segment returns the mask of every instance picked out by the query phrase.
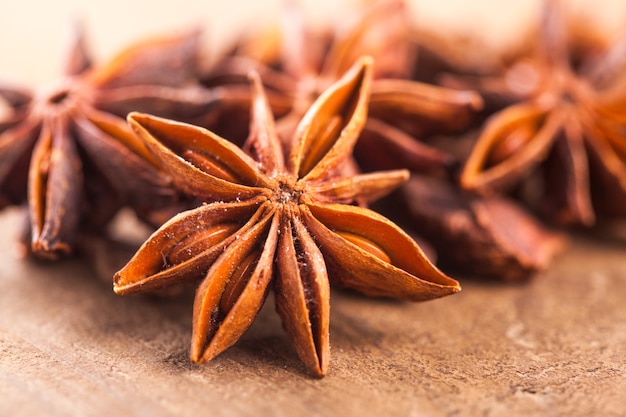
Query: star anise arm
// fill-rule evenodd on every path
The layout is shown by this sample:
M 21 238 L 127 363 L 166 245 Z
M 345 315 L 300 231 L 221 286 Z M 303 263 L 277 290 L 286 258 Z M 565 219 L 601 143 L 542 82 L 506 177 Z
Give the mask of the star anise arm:
M 376 170 L 385 169 L 401 166 L 414 172 L 425 172 L 452 166 L 455 161 L 453 156 L 427 145 L 394 126 L 379 119 L 369 117 L 354 152 L 356 158 L 361 166 Z
M 124 268 L 114 275 L 114 291 L 119 294 L 128 294 L 153 290 L 166 287 L 178 283 L 200 278 L 238 235 L 243 234 L 259 221 L 261 198 L 238 203 L 212 203 L 179 214 L 167 222 L 151 235 Z
M 286 2 L 282 8 L 280 18 L 280 51 L 281 61 L 285 73 L 297 79 L 303 79 L 306 77 L 311 77 L 317 74 L 317 68 L 319 64 L 316 60 L 317 57 L 313 54 L 310 42 L 308 38 L 304 16 L 300 7 L 294 2 Z
M 93 102 L 96 108 L 124 117 L 129 113 L 138 109 L 154 115 L 162 115 L 179 120 L 190 120 L 203 117 L 215 107 L 221 104 L 222 97 L 218 90 L 206 89 L 196 85 L 182 86 L 147 85 L 132 85 L 96 91 Z
M 563 67 L 568 66 L 568 56 L 569 52 L 563 4 L 561 0 L 545 0 L 542 4 L 542 20 L 540 28 L 540 42 L 538 42 L 540 50 L 541 58 L 550 65 L 556 67 L 560 66 Z
M 259 73 L 265 87 L 272 91 L 279 91 L 287 94 L 296 89 L 296 82 L 294 78 L 282 72 L 273 69 L 259 61 L 245 56 L 227 56 L 211 67 L 201 79 L 202 84 L 210 88 L 216 88 L 222 86 L 241 85 L 247 88 L 249 83 L 248 76 L 252 70 Z
M 389 297 L 419 301 L 441 297 L 460 291 L 459 283 L 441 272 L 430 262 L 416 243 L 405 233 L 388 219 L 369 210 L 356 206 L 316 204 L 308 201 L 301 209 L 303 221 L 323 253 L 333 283 L 354 289 L 370 296 Z
M 30 147 L 31 148 L 39 133 L 39 125 L 40 121 L 38 118 L 31 116 L 0 133 L 0 185 L 10 180 L 15 182 L 15 179 L 9 178 L 9 174 Z
M 249 198 L 268 193 L 267 189 L 262 187 L 267 184 L 267 180 L 258 170 L 256 162 L 232 143 L 203 128 L 139 113 L 132 113 L 127 117 L 131 126 L 158 160 L 161 166 L 172 177 L 172 181 L 183 191 L 192 195 L 210 200 L 216 198 L 232 201 Z
M 200 116 L 191 121 L 206 127 L 240 145 L 244 143 L 249 134 L 250 111 L 252 96 L 249 84 L 226 84 L 213 87 L 209 90 L 215 97 L 215 104 Z M 293 98 L 281 92 L 268 89 L 266 93 L 275 117 L 281 117 L 281 122 L 293 108 Z
M 598 117 L 604 117 L 612 123 L 619 126 L 626 126 L 626 97 L 624 97 L 622 102 L 616 103 L 611 103 L 610 105 L 602 107 L 598 112 Z M 626 92 L 626 84 L 624 89 Z M 612 127 L 615 128 L 616 126 Z
M 131 171 L 130 167 L 136 167 L 134 175 L 139 176 L 148 175 L 154 175 L 156 172 L 148 172 L 156 167 L 150 163 L 154 160 L 151 154 L 148 153 L 150 159 L 147 160 L 143 159 L 131 149 L 131 147 L 125 145 L 115 137 L 111 136 L 108 132 L 100 129 L 101 123 L 97 125 L 82 115 L 78 114 L 72 119 L 72 125 L 76 132 L 76 136 L 81 148 L 85 150 L 88 156 L 109 178 L 116 186 L 123 185 L 124 182 L 131 183 L 139 179 L 126 177 Z M 127 131 L 117 131 L 114 133 L 122 133 L 122 139 Z M 148 171 L 142 173 L 142 169 Z M 159 181 L 157 176 L 154 180 Z
M 626 192 L 626 135 L 618 124 L 610 123 L 602 123 L 596 120 L 596 123 L 587 123 L 585 129 L 587 142 L 589 145 L 589 152 L 593 154 L 598 160 L 604 162 L 598 167 L 606 171 L 606 174 L 614 178 L 614 180 L 620 184 L 622 189 Z
M 32 92 L 28 88 L 22 87 L 17 87 L 6 81 L 0 79 L 0 98 L 6 101 L 6 102 L 11 108 L 16 109 L 32 101 L 33 97 Z
M 134 154 L 156 167 L 161 163 L 149 150 L 145 144 L 138 135 L 134 134 L 131 128 L 125 118 L 121 118 L 106 112 L 85 105 L 82 110 L 82 114 L 87 121 L 94 126 L 104 134 L 111 138 L 111 140 L 118 143 L 124 147 L 130 152 Z
M 75 143 L 71 137 L 67 120 L 58 118 L 44 123 L 32 156 L 29 173 L 28 199 L 32 231 L 32 249 L 35 254 L 46 257 L 56 258 L 61 254 L 71 254 L 73 241 L 78 230 L 79 214 L 81 210 L 83 178 L 82 171 L 82 166 Z
M 24 119 L 24 116 L 21 114 L 12 112 L 12 113 L 7 115 L 5 114 L 0 114 L 0 134 L 5 131 L 10 129 Z M 0 107 L 0 111 L 2 110 Z
M 63 71 L 63 74 L 70 76 L 75 76 L 81 74 L 91 67 L 92 61 L 85 44 L 85 39 L 83 25 L 79 22 L 74 22 L 71 29 L 70 40 L 66 54 L 65 63 Z
M 626 74 L 623 72 L 626 67 L 626 36 L 622 35 L 605 51 L 599 59 L 592 60 L 579 71 L 598 91 L 603 98 L 620 98 L 624 101 L 626 92 Z
M 318 184 L 313 183 L 308 185 L 309 192 L 315 195 L 317 201 L 331 203 L 344 202 L 348 204 L 358 200 L 365 203 L 373 202 L 387 195 L 408 180 L 410 175 L 408 170 L 396 170 L 392 171 L 387 171 L 356 175 L 345 178 L 339 178 L 323 181 Z
M 438 264 L 459 272 L 469 271 L 477 277 L 489 277 L 510 282 L 527 280 L 531 275 L 548 267 L 553 259 L 566 245 L 566 238 L 546 228 L 528 212 L 514 201 L 500 196 L 485 197 L 462 191 L 456 185 L 443 180 L 413 175 L 409 182 L 400 191 L 404 198 L 414 230 L 435 247 Z
M 440 75 L 440 84 L 445 87 L 460 90 L 472 90 L 478 92 L 482 98 L 484 103 L 484 107 L 488 110 L 492 109 L 500 109 L 518 102 L 526 96 L 518 91 L 511 91 L 510 82 L 506 77 L 501 74 L 506 72 L 506 68 L 499 68 L 500 72 L 494 71 L 497 74 L 491 75 L 445 74 Z M 524 69 L 529 65 L 527 64 Z
M 136 44 L 114 57 L 107 65 L 98 67 L 85 77 L 85 85 L 91 88 L 93 105 L 99 109 L 124 117 L 131 111 L 139 110 L 152 114 L 190 121 L 201 116 L 216 105 L 217 96 L 211 91 L 201 87 L 196 81 L 199 63 L 199 45 L 201 33 L 198 29 L 166 37 L 155 38 Z
M 327 371 L 330 353 L 329 345 L 330 291 L 326 267 L 323 256 L 297 215 L 284 218 L 278 245 L 277 260 L 277 272 L 275 280 L 276 308 L 299 357 L 313 374 L 319 377 L 323 376 Z
M 200 30 L 195 29 L 186 32 L 168 36 L 154 38 L 135 44 L 118 54 L 105 65 L 99 67 L 87 75 L 86 82 L 95 88 L 103 90 L 133 85 L 146 85 L 179 86 L 197 76 L 198 57 L 198 50 L 201 34 Z
M 247 121 L 250 115 L 250 110 L 253 94 L 250 88 L 249 75 L 253 71 L 259 74 L 261 79 L 273 113 L 275 117 L 283 117 L 293 110 L 294 100 L 293 94 L 297 89 L 297 83 L 294 78 L 282 72 L 272 69 L 258 61 L 244 56 L 228 56 L 213 66 L 201 79 L 202 84 L 208 88 L 215 95 L 218 105 L 208 110 L 204 119 L 207 126 L 217 126 L 222 118 L 231 119 L 235 117 Z
M 521 175 L 527 172 L 535 165 L 545 158 L 551 147 L 555 136 L 562 125 L 562 114 L 557 110 L 551 110 L 540 103 L 532 102 L 512 106 L 492 116 L 477 141 L 465 164 L 460 179 L 461 185 L 465 188 L 487 193 L 493 192 L 507 187 Z
M 585 143 L 586 138 L 577 115 L 570 115 L 570 118 L 566 119 L 561 132 L 557 135 L 552 152 L 546 166 L 546 188 L 544 196 L 544 205 L 553 218 L 563 224 L 573 224 L 592 225 L 595 221 L 595 216 L 591 201 L 589 181 L 589 173 L 587 153 Z
M 362 57 L 354 65 L 340 80 L 335 83 L 318 98 L 303 117 L 295 132 L 295 144 L 291 151 L 287 169 L 294 175 L 307 181 L 313 181 L 326 177 L 338 168 L 350 155 L 367 118 L 367 111 L 372 75 L 372 59 L 368 57 Z
M 251 110 L 252 118 L 250 126 L 250 134 L 245 146 L 260 164 L 264 172 L 271 176 L 275 176 L 276 174 L 285 170 L 284 159 L 281 142 L 277 134 L 275 121 L 259 74 L 255 72 L 251 72 L 249 76 L 252 84 L 252 108 Z
M 378 79 L 373 82 L 370 103 L 370 112 L 371 116 L 384 120 L 388 119 L 392 121 L 400 114 L 402 118 L 409 121 L 404 123 L 410 128 L 411 118 L 416 118 L 431 126 L 435 126 L 438 131 L 453 131 L 465 127 L 476 112 L 482 108 L 483 102 L 479 94 L 470 90 L 458 90 L 435 86 L 414 81 L 399 79 Z
M 273 273 L 273 260 L 276 249 L 281 215 L 272 207 L 262 208 L 265 212 L 250 229 L 240 235 L 223 253 L 214 263 L 196 292 L 194 304 L 192 341 L 191 346 L 191 358 L 194 362 L 201 363 L 207 362 L 236 342 L 250 325 L 263 305 Z
M 78 143 L 85 152 L 86 159 L 83 164 L 92 164 L 120 196 L 122 204 L 128 204 L 142 217 L 175 201 L 177 196 L 170 183 L 170 179 L 152 163 L 152 159 L 145 159 L 125 143 L 127 138 L 133 135 L 129 127 L 120 119 L 113 121 L 117 117 L 98 112 L 92 112 L 89 119 L 78 113 L 73 120 L 73 127 Z M 100 126 L 112 128 L 110 133 L 120 135 L 115 138 Z M 92 180 L 87 174 L 87 182 Z M 98 124 L 91 122 L 95 120 Z
M 587 123 L 586 128 L 586 138 L 589 162 L 593 168 L 593 176 L 590 186 L 595 211 L 604 215 L 613 216 L 624 216 L 626 212 L 626 207 L 623 202 L 626 201 L 626 142 L 622 128 L 618 125 L 611 123 L 601 123 L 597 119 L 594 123 Z
M 626 75 L 624 77 L 613 85 L 613 88 L 607 90 L 598 95 L 594 108 L 599 117 L 607 120 L 618 125 L 626 125 Z
M 356 20 L 348 23 L 352 26 L 340 28 L 335 35 L 335 39 L 328 52 L 321 72 L 322 76 L 328 76 L 334 78 L 348 70 L 355 60 L 364 55 L 373 56 L 376 62 L 374 78 L 391 76 L 407 77 L 411 62 L 414 56 L 409 40 L 410 23 L 405 3 L 401 0 L 378 0 L 369 5 Z

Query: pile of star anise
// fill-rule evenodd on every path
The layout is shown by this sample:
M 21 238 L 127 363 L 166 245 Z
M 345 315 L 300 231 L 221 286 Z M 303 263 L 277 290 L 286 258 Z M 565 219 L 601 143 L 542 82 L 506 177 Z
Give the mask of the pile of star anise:
M 311 27 L 293 4 L 286 5 L 281 27 L 242 36 L 228 52 L 210 64 L 205 62 L 199 29 L 133 45 L 106 64 L 92 64 L 80 28 L 75 31 L 63 74 L 54 87 L 34 90 L 0 83 L 0 208 L 24 204 L 29 220 L 23 243 L 30 257 L 56 260 L 72 254 L 92 254 L 96 243 L 114 244 L 109 226 L 121 209 L 130 209 L 155 231 L 113 277 L 116 294 L 163 291 L 183 284 L 195 287 L 191 360 L 206 362 L 235 343 L 253 321 L 271 289 L 283 324 L 301 360 L 318 377 L 328 372 L 330 285 L 354 289 L 367 295 L 421 301 L 459 292 L 460 285 L 432 264 L 437 260 L 447 272 L 462 271 L 464 276 L 520 281 L 547 267 L 556 253 L 563 248 L 568 226 L 591 226 L 599 219 L 626 215 L 626 51 L 624 42 L 611 45 L 579 27 L 571 30 L 558 0 L 546 0 L 534 40 L 503 58 L 497 67 L 477 66 L 464 57 L 482 53 L 478 49 L 460 54 L 455 42 L 441 34 L 426 36 L 411 25 L 410 11 L 401 0 L 382 0 L 354 12 L 360 19 L 323 28 Z M 562 229 L 560 234 L 546 228 L 545 224 Z

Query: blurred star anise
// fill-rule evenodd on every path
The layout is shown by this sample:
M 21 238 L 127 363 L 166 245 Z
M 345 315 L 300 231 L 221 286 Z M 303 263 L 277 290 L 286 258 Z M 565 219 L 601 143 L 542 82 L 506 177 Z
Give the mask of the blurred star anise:
M 410 216 L 410 227 L 430 242 L 438 253 L 437 264 L 446 271 L 453 271 L 478 277 L 509 281 L 519 281 L 528 279 L 535 273 L 546 269 L 557 254 L 563 250 L 566 245 L 566 239 L 561 235 L 546 228 L 514 200 L 501 196 L 492 196 L 484 197 L 459 189 L 456 185 L 437 179 L 414 175 L 400 191 Z M 395 207 L 396 215 L 399 208 Z
M 434 133 L 455 131 L 466 126 L 474 112 L 482 106 L 481 97 L 474 92 L 453 90 L 408 80 L 414 55 L 408 11 L 402 0 L 381 0 L 355 13 L 356 18 L 340 22 L 329 37 L 325 31 L 313 32 L 307 27 L 299 10 L 292 4 L 287 4 L 281 32 L 267 35 L 264 56 L 275 57 L 268 62 L 260 62 L 243 55 L 251 49 L 244 43 L 212 68 L 204 79 L 207 86 L 235 87 L 246 82 L 247 73 L 252 67 L 260 73 L 273 103 L 272 109 L 281 116 L 277 123 L 279 134 L 289 140 L 297 123 L 316 97 L 343 74 L 359 56 L 371 55 L 376 62 L 367 122 L 355 153 L 368 169 L 384 169 L 401 167 L 422 172 L 449 166 L 453 161 L 450 156 L 415 139 Z M 258 49 L 261 42 L 256 37 L 253 45 Z M 279 50 L 268 54 L 266 48 Z M 225 93 L 224 102 L 230 101 Z
M 560 223 L 578 225 L 592 225 L 599 213 L 626 216 L 626 120 L 624 116 L 626 97 L 626 76 L 624 44 L 617 44 L 600 55 L 597 48 L 580 48 L 574 41 L 583 37 L 567 36 L 561 2 L 554 0 L 545 0 L 541 36 L 536 44 L 538 51 L 515 61 L 501 78 L 483 80 L 473 87 L 508 97 L 514 104 L 490 117 L 470 155 L 461 176 L 461 183 L 465 188 L 485 193 L 501 192 L 531 182 L 525 181 L 531 176 L 536 179 L 538 172 L 544 180 L 533 182 L 537 200 L 547 214 Z
M 253 73 L 253 100 L 251 134 L 245 147 L 252 157 L 231 143 L 202 128 L 137 113 L 129 114 L 129 122 L 181 190 L 205 201 L 205 205 L 175 216 L 148 239 L 133 258 L 114 278 L 115 292 L 125 294 L 146 291 L 204 277 L 197 291 L 194 306 L 191 358 L 196 362 L 207 362 L 235 343 L 249 326 L 260 309 L 272 283 L 277 310 L 301 360 L 314 375 L 323 376 L 327 371 L 329 356 L 329 281 L 373 296 L 390 297 L 419 301 L 440 297 L 460 291 L 458 283 L 434 268 L 414 241 L 392 222 L 373 211 L 350 204 L 359 198 L 373 200 L 389 192 L 408 178 L 407 170 L 382 172 L 346 177 L 336 176 L 352 151 L 365 122 L 372 79 L 372 60 L 363 57 L 338 81 L 325 91 L 306 113 L 295 131 L 290 152 L 285 158 L 260 77 Z
M 175 196 L 167 177 L 158 170 L 158 163 L 136 138 L 123 118 L 129 109 L 137 109 L 175 117 L 180 111 L 201 110 L 209 94 L 198 88 L 186 87 L 196 74 L 199 32 L 195 31 L 148 41 L 131 47 L 104 65 L 93 68 L 84 46 L 82 30 L 76 30 L 73 35 L 63 75 L 53 87 L 34 91 L 9 85 L 0 85 L 0 96 L 11 108 L 0 122 L 0 204 L 19 204 L 27 200 L 29 209 L 32 252 L 38 256 L 53 258 L 73 252 L 78 228 L 102 227 L 122 205 L 128 204 L 148 221 Z

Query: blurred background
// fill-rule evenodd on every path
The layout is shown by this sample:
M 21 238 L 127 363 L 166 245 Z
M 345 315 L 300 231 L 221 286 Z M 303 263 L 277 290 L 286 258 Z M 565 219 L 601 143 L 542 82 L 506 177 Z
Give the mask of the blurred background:
M 87 41 L 96 60 L 103 60 L 134 40 L 191 25 L 199 25 L 205 29 L 207 53 L 214 55 L 227 46 L 237 33 L 254 26 L 270 24 L 277 16 L 281 6 L 286 0 L 263 0 L 259 1 L 233 0 L 227 2 L 192 0 L 161 1 L 147 0 L 97 0 L 87 2 L 83 0 L 57 0 L 53 2 L 38 0 L 24 0 L 18 1 L 0 0 L 0 77 L 24 82 L 32 86 L 51 82 L 58 74 L 71 21 L 81 20 L 86 28 Z M 516 41 L 533 20 L 541 0 L 510 0 L 505 2 L 497 0 L 407 0 L 415 23 L 428 30 L 461 35 L 470 34 L 493 48 L 506 48 Z M 587 20 L 604 32 L 610 34 L 620 31 L 626 21 L 626 0 L 567 0 L 568 11 L 579 18 Z M 346 17 L 344 12 L 366 0 L 299 0 L 311 21 L 320 22 Z

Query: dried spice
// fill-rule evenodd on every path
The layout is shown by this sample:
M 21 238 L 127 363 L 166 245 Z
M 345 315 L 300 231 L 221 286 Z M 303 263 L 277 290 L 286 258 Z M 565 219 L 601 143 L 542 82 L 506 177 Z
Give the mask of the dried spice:
M 462 187 L 487 194 L 506 191 L 514 187 L 531 188 L 536 201 L 551 218 L 563 224 L 588 226 L 594 224 L 597 214 L 626 216 L 626 120 L 624 116 L 626 97 L 623 45 L 617 44 L 599 57 L 596 48 L 591 49 L 586 42 L 583 49 L 572 43 L 581 36 L 567 36 L 560 1 L 545 1 L 541 37 L 536 44 L 539 50 L 529 56 L 520 57 L 501 78 L 483 80 L 477 88 L 485 87 L 491 93 L 497 92 L 515 103 L 490 117 L 468 159 L 461 176 Z M 532 187 L 522 187 L 539 174 L 543 180 L 534 182 Z
M 53 87 L 36 91 L 5 85 L 0 86 L 0 95 L 11 107 L 0 122 L 0 200 L 5 204 L 18 204 L 27 199 L 29 209 L 32 252 L 39 256 L 53 259 L 72 252 L 79 228 L 101 227 L 125 204 L 130 204 L 143 218 L 159 222 L 160 211 L 177 195 L 170 186 L 168 177 L 158 170 L 158 163 L 132 133 L 122 116 L 131 108 L 174 116 L 184 111 L 187 115 L 203 111 L 210 101 L 210 94 L 196 87 L 186 88 L 196 73 L 199 32 L 195 31 L 141 43 L 126 50 L 104 65 L 93 68 L 84 45 L 82 30 L 75 30 L 63 75 Z
M 369 117 L 355 151 L 360 162 L 370 170 L 386 169 L 401 166 L 416 171 L 439 170 L 452 164 L 453 158 L 415 139 L 436 132 L 448 132 L 461 129 L 470 121 L 473 113 L 483 105 L 480 96 L 473 92 L 448 89 L 408 80 L 414 56 L 410 24 L 404 2 L 395 0 L 378 1 L 358 14 L 358 18 L 336 28 L 329 39 L 325 31 L 319 33 L 309 30 L 298 10 L 291 5 L 286 11 L 283 27 L 278 36 L 273 33 L 265 38 L 270 47 L 261 47 L 263 57 L 280 57 L 276 62 L 257 62 L 240 54 L 251 49 L 245 45 L 237 49 L 238 55 L 229 56 L 213 67 L 204 80 L 207 86 L 235 87 L 245 82 L 248 71 L 253 67 L 260 73 L 272 100 L 274 112 L 279 116 L 278 131 L 285 138 L 290 138 L 297 123 L 316 97 L 339 77 L 359 56 L 368 55 L 375 59 L 376 65 L 369 108 Z M 241 100 L 241 90 L 237 89 L 237 100 Z M 224 106 L 230 101 L 225 93 Z M 266 52 L 273 47 L 279 51 Z
M 175 216 L 148 239 L 129 263 L 114 278 L 114 289 L 119 295 L 147 291 L 202 278 L 195 297 L 191 357 L 194 362 L 207 362 L 235 343 L 249 326 L 260 309 L 271 285 L 274 289 L 277 310 L 300 358 L 314 375 L 323 376 L 327 371 L 329 356 L 329 282 L 373 296 L 398 298 L 419 301 L 445 296 L 461 290 L 458 283 L 435 268 L 412 239 L 389 220 L 371 210 L 349 204 L 360 198 L 375 200 L 408 179 L 408 171 L 381 172 L 347 177 L 336 176 L 350 154 L 365 123 L 372 80 L 372 62 L 364 57 L 313 104 L 297 127 L 289 153 L 285 159 L 272 114 L 259 77 L 253 75 L 253 101 L 251 135 L 246 145 L 251 157 L 234 145 L 205 129 L 137 113 L 129 115 L 129 122 L 182 190 L 208 203 Z
M 554 257 L 565 248 L 566 239 L 562 235 L 548 229 L 513 200 L 500 196 L 482 197 L 461 190 L 452 184 L 436 179 L 419 176 L 413 176 L 401 191 L 414 229 L 437 249 L 439 264 L 442 268 L 458 271 L 478 277 L 509 281 L 518 281 L 527 279 L 537 272 L 546 269 Z

